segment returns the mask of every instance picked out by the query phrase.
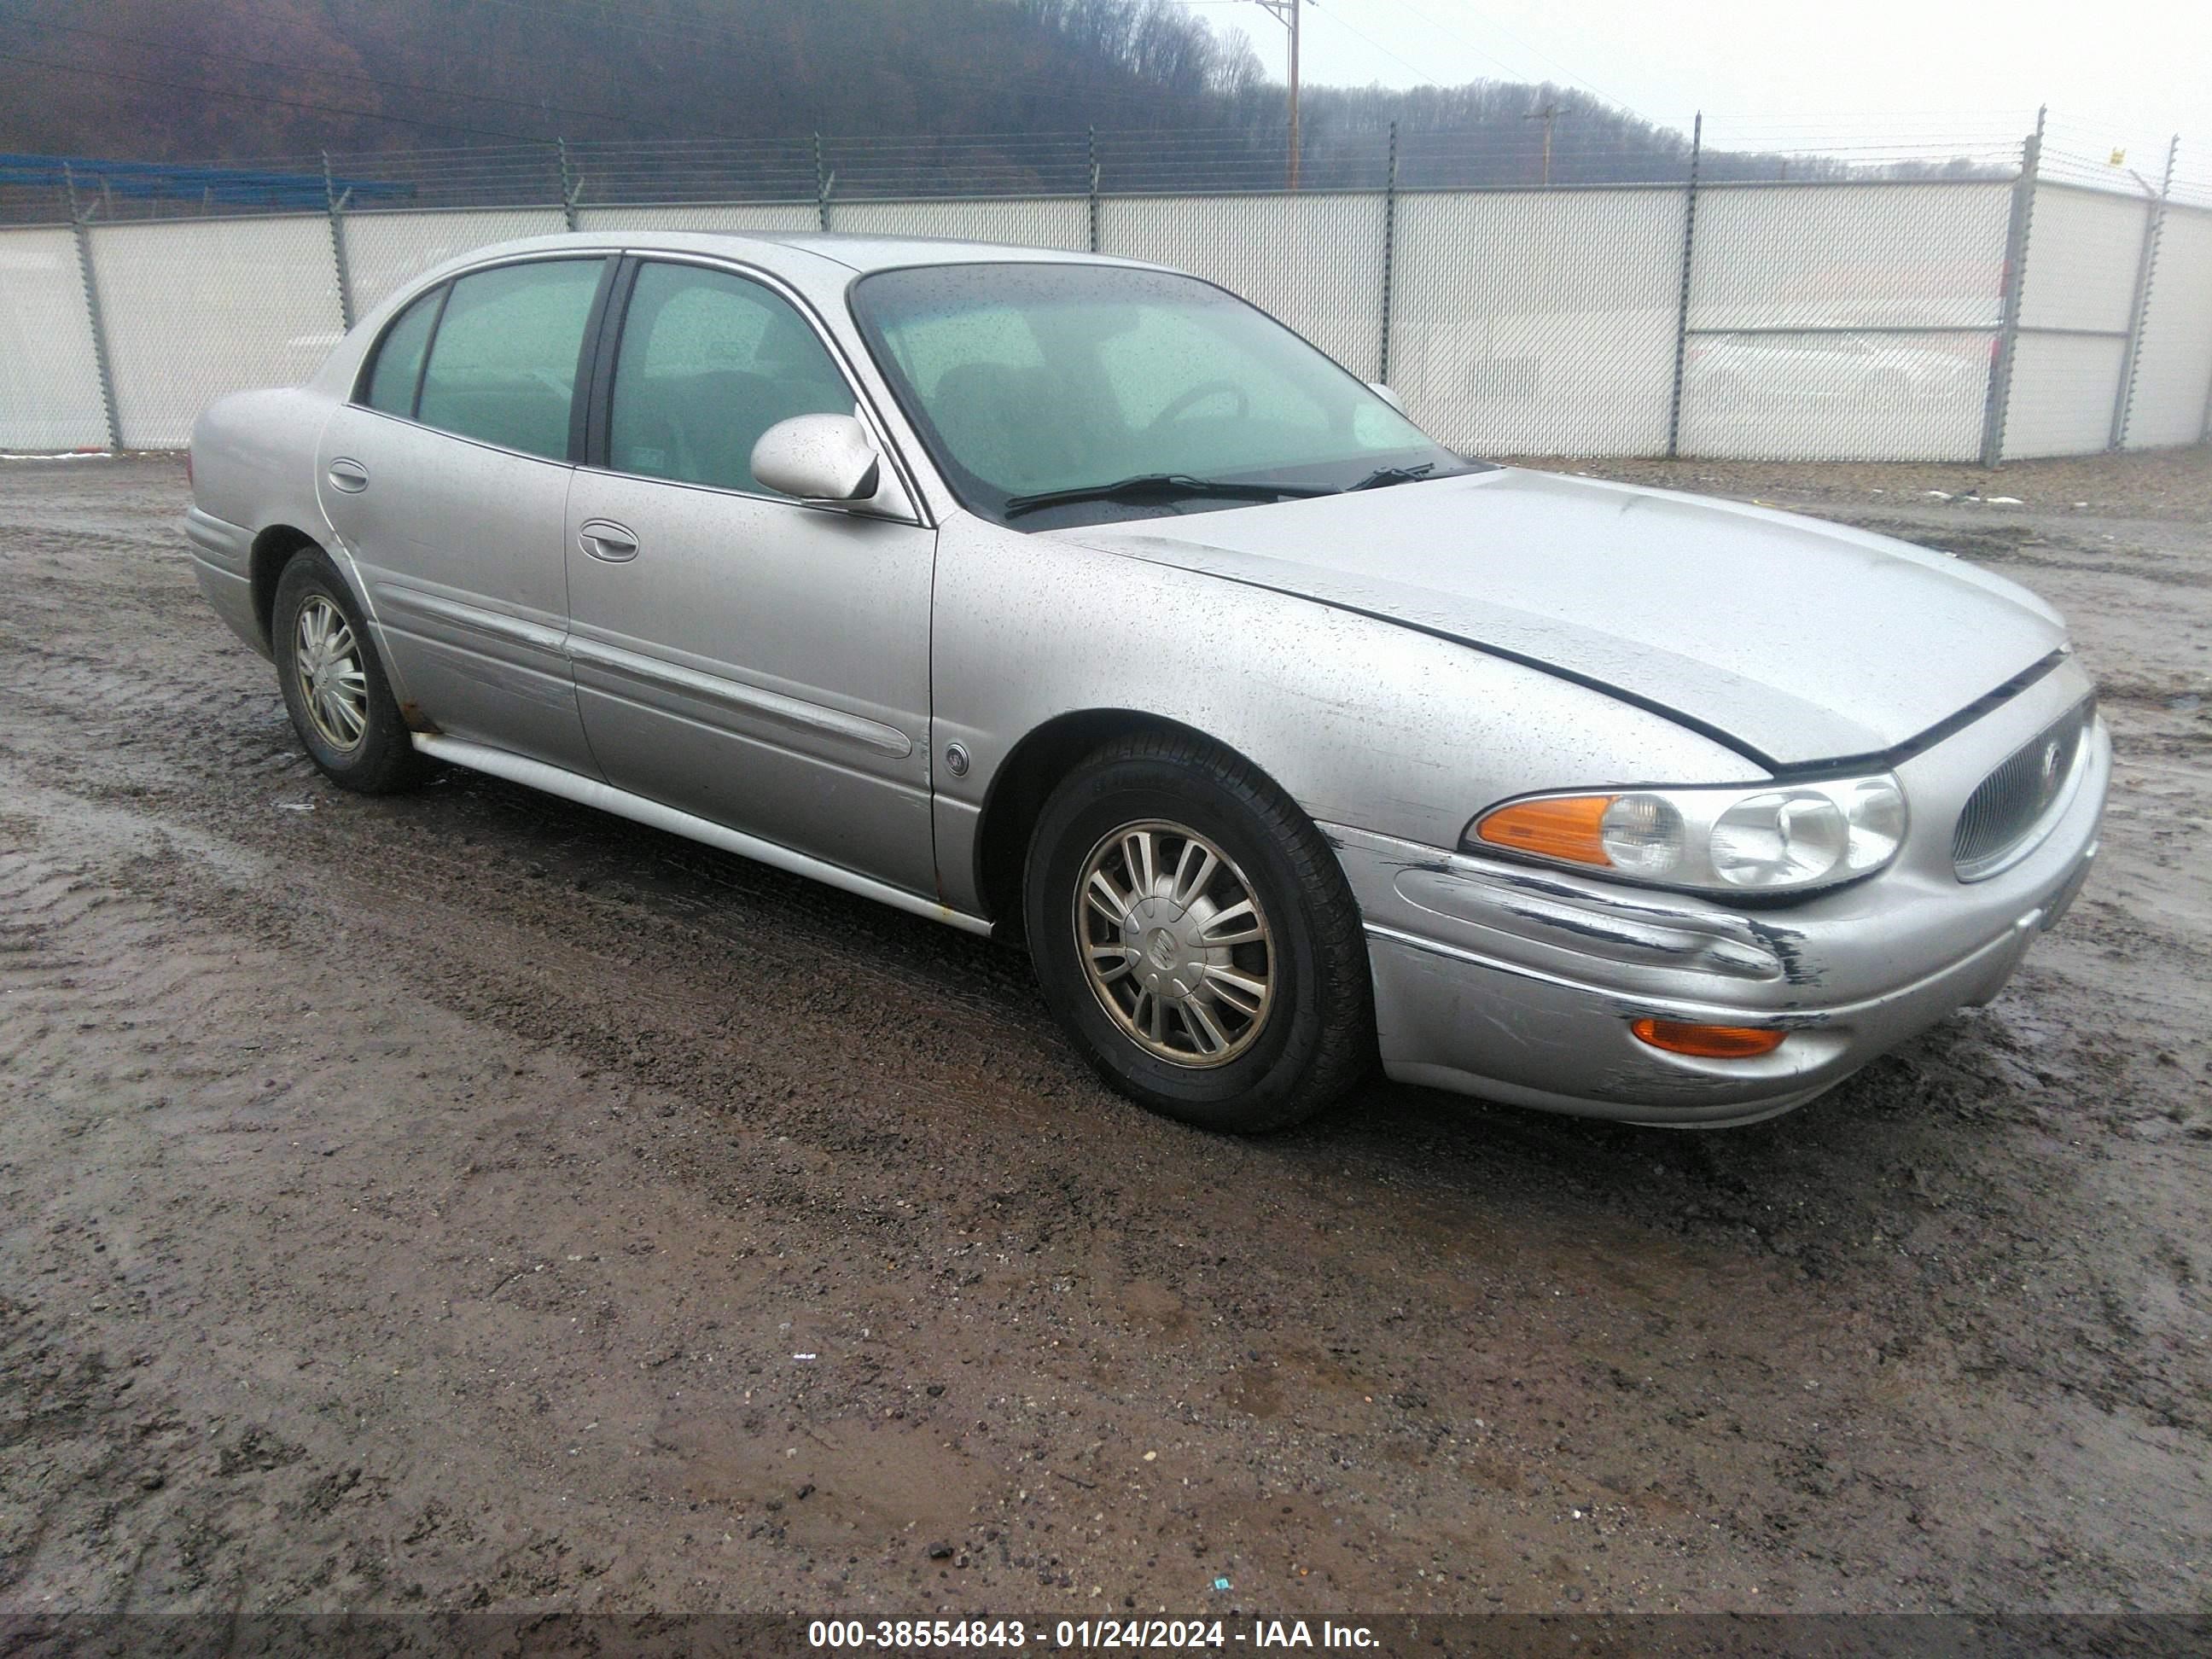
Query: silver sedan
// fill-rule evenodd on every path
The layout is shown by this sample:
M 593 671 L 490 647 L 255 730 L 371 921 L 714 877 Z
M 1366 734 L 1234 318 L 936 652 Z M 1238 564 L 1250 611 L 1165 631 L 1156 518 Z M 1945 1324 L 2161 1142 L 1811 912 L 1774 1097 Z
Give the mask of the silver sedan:
M 198 421 L 188 534 L 204 592 L 239 636 L 270 656 L 306 750 L 339 785 L 392 791 L 440 760 L 532 786 L 1028 948 L 1044 994 L 1080 1052 L 1136 1101 L 1208 1127 L 1262 1130 L 1303 1119 L 1369 1073 L 1562 1111 L 1668 1125 L 1749 1121 L 1808 1100 L 1960 1006 L 1991 998 L 2078 890 L 2095 851 L 2111 747 L 2059 617 L 2028 592 L 1937 553 L 1757 507 L 1468 461 L 1286 328 L 1214 286 L 1155 266 L 1006 247 L 832 237 L 612 234 L 550 237 L 482 250 L 431 271 L 364 318 L 306 386 L 228 397 Z

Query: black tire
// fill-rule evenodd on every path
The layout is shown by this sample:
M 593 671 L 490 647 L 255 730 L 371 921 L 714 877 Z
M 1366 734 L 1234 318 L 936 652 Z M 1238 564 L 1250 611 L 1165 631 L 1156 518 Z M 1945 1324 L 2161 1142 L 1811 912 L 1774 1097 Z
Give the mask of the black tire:
M 293 724 L 311 758 L 324 774 L 343 787 L 366 793 L 394 793 L 419 784 L 428 767 L 414 747 L 359 610 L 345 582 L 325 554 L 310 547 L 289 559 L 280 575 L 272 609 L 270 640 L 284 701 Z M 351 744 L 341 744 L 318 722 L 303 682 L 298 645 L 302 612 L 320 605 L 334 609 L 348 628 L 363 683 L 361 688 L 362 729 Z
M 1089 756 L 1048 797 L 1034 830 L 1024 871 L 1024 922 L 1033 962 L 1045 999 L 1080 1050 L 1111 1085 L 1153 1111 L 1211 1130 L 1256 1133 L 1296 1124 L 1334 1102 L 1370 1072 L 1375 1051 L 1370 973 L 1359 913 L 1332 848 L 1296 805 L 1248 763 L 1196 736 L 1154 732 L 1115 739 Z M 1267 919 L 1270 1000 L 1242 1051 L 1213 1065 L 1185 1065 L 1157 1056 L 1110 1015 L 1085 964 L 1079 895 L 1091 856 L 1121 828 L 1155 822 L 1189 829 L 1218 848 Z

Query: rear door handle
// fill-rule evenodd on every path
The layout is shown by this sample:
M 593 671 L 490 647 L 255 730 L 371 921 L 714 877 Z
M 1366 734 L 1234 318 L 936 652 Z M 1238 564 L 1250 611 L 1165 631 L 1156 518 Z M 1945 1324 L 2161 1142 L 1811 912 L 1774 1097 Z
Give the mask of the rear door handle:
M 369 473 L 362 464 L 351 459 L 340 457 L 332 459 L 327 470 L 327 476 L 331 484 L 339 490 L 348 493 L 359 493 L 365 490 L 369 482 Z
M 625 562 L 635 558 L 639 550 L 639 543 L 635 534 L 623 526 L 611 520 L 595 519 L 584 522 L 580 529 L 579 544 L 580 550 L 588 556 L 605 562 Z

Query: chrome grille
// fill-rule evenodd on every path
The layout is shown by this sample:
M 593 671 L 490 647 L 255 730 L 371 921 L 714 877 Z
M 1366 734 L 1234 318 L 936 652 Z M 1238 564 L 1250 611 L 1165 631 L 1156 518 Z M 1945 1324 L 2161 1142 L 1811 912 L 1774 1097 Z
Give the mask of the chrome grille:
M 1954 866 L 1961 879 L 1972 881 L 1996 873 L 2029 838 L 2057 799 L 2072 772 L 2094 716 L 2094 699 L 2086 699 L 2010 756 L 1984 779 L 1966 802 L 1954 827 L 1952 849 Z

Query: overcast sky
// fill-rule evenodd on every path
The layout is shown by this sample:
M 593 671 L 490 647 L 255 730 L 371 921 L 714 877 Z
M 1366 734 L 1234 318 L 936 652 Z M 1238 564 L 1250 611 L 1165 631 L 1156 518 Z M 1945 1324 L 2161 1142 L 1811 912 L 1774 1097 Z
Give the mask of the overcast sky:
M 1966 137 L 2026 129 L 2039 103 L 2049 103 L 2071 149 L 2129 145 L 2130 166 L 2161 161 L 2167 135 L 2183 133 L 2183 171 L 2212 172 L 2212 0 L 2078 0 L 2062 5 L 2035 0 L 1715 0 L 1692 4 L 1635 0 L 1322 0 L 1304 11 L 1304 74 L 1310 82 L 1402 87 L 1493 78 L 1573 83 L 1672 125 L 1704 108 L 1710 131 L 1756 123 L 1856 135 L 1892 124 L 1934 134 L 1953 118 Z M 1243 28 L 1275 80 L 1285 76 L 1284 27 L 1250 0 L 1182 0 L 1212 26 Z

